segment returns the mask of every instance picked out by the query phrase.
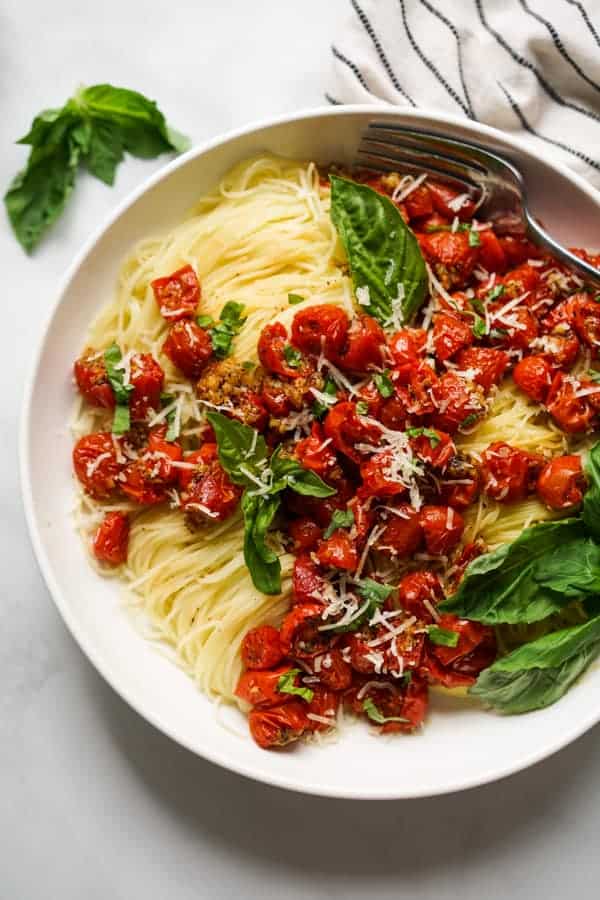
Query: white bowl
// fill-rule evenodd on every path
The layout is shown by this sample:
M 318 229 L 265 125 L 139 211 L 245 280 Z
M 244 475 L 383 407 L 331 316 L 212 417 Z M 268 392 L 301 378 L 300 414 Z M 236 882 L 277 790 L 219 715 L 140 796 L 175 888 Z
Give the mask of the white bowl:
M 301 113 L 243 129 L 209 143 L 177 159 L 139 188 L 82 248 L 66 276 L 35 359 L 24 403 L 21 438 L 21 473 L 26 514 L 36 555 L 50 592 L 72 634 L 99 672 L 126 701 L 158 728 L 194 752 L 225 767 L 264 782 L 309 793 L 352 798 L 400 798 L 431 795 L 459 790 L 506 776 L 552 754 L 582 734 L 600 719 L 600 669 L 590 671 L 559 703 L 545 710 L 518 717 L 500 717 L 469 701 L 434 698 L 432 713 L 422 735 L 377 740 L 361 725 L 348 729 L 336 743 L 323 746 L 301 745 L 282 753 L 261 751 L 248 737 L 234 735 L 217 721 L 214 708 L 188 678 L 137 633 L 119 602 L 118 583 L 98 577 L 89 565 L 69 515 L 72 503 L 71 440 L 67 427 L 73 400 L 71 365 L 82 346 L 88 325 L 112 292 L 122 257 L 136 240 L 179 221 L 193 203 L 233 164 L 259 151 L 323 161 L 352 161 L 363 127 L 374 118 L 434 127 L 449 135 L 479 140 L 512 158 L 524 173 L 532 209 L 554 235 L 568 244 L 594 247 L 597 242 L 600 195 L 561 164 L 540 157 L 521 143 L 490 128 L 435 113 L 362 107 L 339 107 Z M 238 730 L 245 735 L 245 724 L 240 716 Z

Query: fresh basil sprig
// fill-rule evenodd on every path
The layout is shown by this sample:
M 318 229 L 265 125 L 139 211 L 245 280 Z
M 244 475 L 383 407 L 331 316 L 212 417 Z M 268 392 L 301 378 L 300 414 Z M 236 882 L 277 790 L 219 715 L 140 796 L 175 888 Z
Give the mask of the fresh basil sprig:
M 226 358 L 230 353 L 233 339 L 240 331 L 246 320 L 243 314 L 245 310 L 243 304 L 233 301 L 228 301 L 224 306 L 220 315 L 220 319 L 217 323 L 209 316 L 202 315 L 197 317 L 197 325 L 209 331 L 215 356 L 220 359 Z
M 138 92 L 105 84 L 81 88 L 62 108 L 45 110 L 34 119 L 30 131 L 17 142 L 31 146 L 26 168 L 14 178 L 4 198 L 8 215 L 17 238 L 27 252 L 31 252 L 46 231 L 61 214 L 74 185 L 79 165 L 83 164 L 90 173 L 109 185 L 113 185 L 116 169 L 126 151 L 137 157 L 152 158 L 166 152 L 181 152 L 189 146 L 187 138 L 170 129 L 156 104 Z
M 266 540 L 268 531 L 280 507 L 282 491 L 290 489 L 302 495 L 323 498 L 333 495 L 336 491 L 324 482 L 313 472 L 302 467 L 296 459 L 282 455 L 278 447 L 269 459 L 265 439 L 251 428 L 218 412 L 209 412 L 207 418 L 216 433 L 219 461 L 233 482 L 245 488 L 241 503 L 245 526 L 244 539 L 244 558 L 256 588 L 266 594 L 279 594 L 281 590 L 281 566 L 277 555 L 267 544 Z
M 600 653 L 600 616 L 596 616 L 586 623 L 550 633 L 534 641 L 525 644 L 495 662 L 481 673 L 469 692 L 499 711 L 507 714 L 522 713 L 548 706 L 560 698 Z
M 426 296 L 428 283 L 426 266 L 416 238 L 404 221 L 398 209 L 390 199 L 367 186 L 347 179 L 331 175 L 331 217 L 347 255 L 355 290 L 359 288 L 368 289 L 369 303 L 362 306 L 365 311 L 376 318 L 385 326 L 392 324 L 394 310 L 400 311 L 403 322 L 408 322 L 421 306 Z
M 129 395 L 133 390 L 133 385 L 124 383 L 124 370 L 117 367 L 123 357 L 118 344 L 114 343 L 104 351 L 104 360 L 108 378 L 115 397 L 115 410 L 113 419 L 112 432 L 116 435 L 122 435 L 130 429 L 130 418 Z

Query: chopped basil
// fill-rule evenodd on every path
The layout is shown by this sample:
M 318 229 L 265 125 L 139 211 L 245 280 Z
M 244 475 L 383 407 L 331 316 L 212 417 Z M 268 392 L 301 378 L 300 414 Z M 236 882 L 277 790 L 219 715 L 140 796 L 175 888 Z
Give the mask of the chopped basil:
M 471 305 L 481 316 L 485 316 L 485 308 L 483 303 L 479 298 L 474 297 L 469 300 Z
M 424 427 L 411 427 L 406 429 L 406 434 L 412 438 L 417 438 L 423 436 L 428 439 L 433 450 L 441 441 L 441 440 L 437 432 L 432 429 Z
M 496 285 L 490 289 L 487 295 L 486 300 L 490 302 L 495 300 L 502 296 L 505 290 L 504 285 Z
M 314 416 L 319 420 L 323 418 L 325 414 L 329 411 L 330 407 L 331 406 L 317 399 L 315 399 L 312 410 Z M 333 379 L 327 378 L 324 385 L 322 393 L 333 398 L 337 397 L 337 387 Z
M 200 315 L 196 317 L 196 321 L 199 326 L 205 329 L 209 329 L 214 327 L 216 323 L 211 316 L 205 315 Z
M 314 695 L 314 691 L 307 687 L 295 685 L 295 680 L 301 673 L 301 669 L 294 668 L 283 674 L 278 680 L 276 689 L 280 693 L 299 696 L 310 704 Z
M 396 722 L 409 723 L 409 720 L 403 717 L 392 716 L 388 717 L 384 716 L 371 698 L 368 697 L 363 700 L 363 711 L 367 714 L 368 718 L 377 724 L 384 724 L 388 722 Z
M 469 237 L 468 242 L 470 247 L 477 247 L 481 245 L 481 240 L 478 232 L 471 228 L 469 231 Z
M 335 531 L 340 528 L 349 528 L 353 525 L 355 520 L 353 511 L 350 509 L 342 510 L 337 508 L 333 513 L 331 520 L 323 535 L 324 539 L 330 538 Z
M 294 305 L 304 302 L 305 298 L 295 293 L 288 293 L 288 304 Z
M 215 356 L 220 359 L 224 359 L 230 354 L 233 339 L 240 331 L 246 320 L 243 314 L 245 310 L 243 304 L 233 301 L 228 301 L 224 306 L 221 312 L 219 321 L 215 323 L 210 316 L 203 315 L 198 316 L 196 320 L 199 326 L 209 331 Z
M 490 331 L 490 338 L 495 339 L 501 340 L 508 335 L 508 331 L 504 329 L 492 328 Z
M 347 633 L 356 631 L 371 620 L 376 611 L 394 591 L 393 587 L 389 585 L 381 583 L 369 578 L 365 578 L 360 581 L 354 583 L 353 588 L 360 597 L 367 602 L 361 615 L 356 617 L 347 625 L 342 626 L 332 629 L 337 633 Z
M 589 379 L 596 383 L 600 383 L 600 371 L 591 370 L 587 372 L 587 377 L 588 375 Z
M 465 417 L 460 423 L 459 428 L 467 428 L 474 424 L 478 421 L 478 417 L 475 413 L 471 413 Z
M 394 395 L 394 386 L 390 378 L 390 373 L 387 369 L 380 373 L 376 374 L 373 380 L 380 394 L 386 399 Z
M 250 371 L 254 369 L 255 368 L 255 364 L 253 362 L 249 361 L 244 361 L 242 364 L 242 368 L 248 371 Z
M 361 400 L 356 403 L 356 411 L 358 415 L 367 415 L 369 411 L 369 403 L 363 400 Z
M 296 369 L 302 365 L 303 359 L 302 353 L 290 345 L 286 345 L 283 352 L 286 361 L 289 366 Z
M 485 320 L 478 315 L 476 315 L 472 326 L 472 331 L 474 336 L 479 339 L 484 337 L 486 335 L 487 331 Z
M 436 625 L 430 625 L 428 628 L 428 638 L 435 644 L 450 647 L 456 647 L 459 640 L 459 633 L 452 630 L 443 628 Z
M 174 408 L 166 414 L 166 419 L 168 426 L 165 438 L 168 441 L 174 441 L 179 437 L 180 429 L 179 417 L 177 415 L 177 409 Z M 161 404 L 163 408 L 169 405 L 175 400 L 174 396 L 163 392 L 160 396 Z
M 129 395 L 133 389 L 133 385 L 124 383 L 125 374 L 123 369 L 117 367 L 122 358 L 121 350 L 114 342 L 104 353 L 104 360 L 108 378 L 115 397 L 115 409 L 112 428 L 113 434 L 120 435 L 128 431 L 130 427 Z

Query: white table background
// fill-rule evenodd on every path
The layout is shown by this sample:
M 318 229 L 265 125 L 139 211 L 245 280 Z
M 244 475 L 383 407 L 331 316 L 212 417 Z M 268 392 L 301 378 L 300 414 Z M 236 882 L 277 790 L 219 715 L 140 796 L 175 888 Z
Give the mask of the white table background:
M 17 430 L 24 379 L 59 278 L 81 243 L 122 197 L 164 161 L 129 161 L 121 167 L 113 190 L 82 175 L 67 214 L 33 258 L 26 258 L 2 221 L 0 228 L 2 347 L 0 354 L 0 571 L 2 580 L 0 630 L 0 900 L 138 900 L 205 898 L 386 898 L 486 900 L 598 896 L 600 800 L 600 728 L 553 758 L 506 781 L 458 795 L 420 801 L 360 803 L 308 798 L 250 782 L 194 757 L 146 724 L 105 685 L 75 645 L 55 610 L 36 567 L 24 525 L 17 475 Z M 1 0 L 0 13 L 0 188 L 24 164 L 25 149 L 14 145 L 38 110 L 62 103 L 78 84 L 107 81 L 135 88 L 158 100 L 171 122 L 197 142 L 253 119 L 322 103 L 329 58 L 328 47 L 348 0 L 172 0 L 103 0 L 98 4 L 75 0 Z

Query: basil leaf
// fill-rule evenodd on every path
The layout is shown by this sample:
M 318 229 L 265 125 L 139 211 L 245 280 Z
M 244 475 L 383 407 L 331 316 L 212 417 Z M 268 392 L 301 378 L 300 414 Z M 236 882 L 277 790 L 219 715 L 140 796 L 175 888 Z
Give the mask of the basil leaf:
M 206 329 L 213 328 L 216 324 L 212 317 L 208 315 L 200 315 L 196 317 L 196 321 L 199 327 Z
M 582 516 L 584 522 L 588 529 L 596 540 L 600 540 L 600 442 L 597 442 L 589 453 L 585 470 L 589 485 L 588 489 L 584 497 Z
M 364 711 L 371 720 L 378 724 L 384 724 L 388 722 L 404 722 L 408 724 L 409 720 L 405 718 L 396 716 L 388 717 L 384 716 L 371 698 L 368 697 L 364 699 L 362 706 Z
M 114 394 L 116 403 L 112 429 L 113 433 L 119 435 L 129 430 L 130 426 L 129 393 L 133 390 L 133 385 L 124 383 L 125 371 L 116 367 L 122 358 L 121 350 L 114 342 L 104 353 L 104 361 L 109 381 Z
M 113 185 L 117 166 L 124 159 L 123 145 L 118 126 L 111 122 L 99 120 L 94 122 L 90 135 L 88 150 L 85 159 L 85 165 L 89 172 L 109 186 Z
M 302 353 L 290 345 L 286 345 L 283 351 L 284 357 L 288 365 L 293 368 L 298 368 L 302 365 L 303 359 Z
M 241 505 L 244 518 L 244 559 L 251 576 L 253 583 L 258 590 L 267 595 L 275 595 L 281 593 L 281 566 L 278 557 L 266 544 L 265 540 L 267 531 L 275 516 L 280 504 L 280 496 L 260 497 L 253 495 L 247 491 L 243 494 Z
M 218 412 L 209 412 L 206 417 L 213 428 L 217 439 L 219 461 L 231 479 L 234 483 L 246 487 L 254 488 L 258 486 L 254 479 L 258 477 L 257 465 L 267 458 L 267 448 L 263 437 L 253 429 L 236 420 L 230 419 Z M 255 478 L 249 477 L 248 472 Z
M 333 512 L 331 520 L 323 535 L 323 539 L 329 539 L 336 530 L 340 528 L 349 528 L 353 525 L 355 521 L 353 512 L 350 508 L 345 510 L 337 509 Z
M 493 301 L 497 299 L 503 295 L 505 289 L 504 285 L 499 284 L 491 288 L 486 297 L 486 301 Z
M 382 397 L 388 398 L 394 395 L 394 386 L 390 378 L 389 370 L 384 370 L 384 372 L 376 374 L 373 380 L 378 390 Z
M 421 436 L 427 437 L 433 450 L 441 441 L 441 440 L 438 434 L 435 430 L 424 427 L 411 427 L 406 429 L 406 434 L 412 438 L 417 438 Z
M 560 698 L 600 653 L 600 615 L 583 624 L 559 630 L 523 645 L 495 662 L 481 673 L 475 685 L 468 692 L 501 712 L 508 713 L 521 713 L 548 706 Z
M 456 593 L 439 604 L 439 610 L 492 625 L 503 623 L 531 623 L 542 619 L 558 611 L 574 599 L 600 592 L 600 548 L 586 535 L 583 524 L 578 519 L 567 519 L 555 522 L 545 522 L 526 529 L 516 540 L 478 558 L 469 565 Z
M 228 301 L 222 309 L 219 322 L 215 323 L 207 316 L 197 316 L 197 321 L 200 326 L 209 330 L 215 356 L 220 359 L 226 358 L 230 354 L 233 339 L 240 331 L 246 321 L 243 315 L 245 309 L 243 305 L 234 301 Z
M 369 405 L 365 400 L 361 400 L 356 403 L 356 411 L 359 416 L 363 416 L 368 415 L 369 409 Z
M 378 582 L 369 578 L 365 578 L 356 584 L 357 593 L 365 600 L 370 600 L 374 605 L 379 606 L 393 593 L 394 589 L 392 586 Z
M 288 305 L 296 305 L 303 302 L 305 298 L 297 294 L 293 293 L 288 293 Z
M 179 437 L 180 431 L 180 423 L 176 408 L 174 408 L 167 413 L 166 418 L 168 426 L 165 437 L 166 441 L 174 441 Z M 174 402 L 175 398 L 174 396 L 163 392 L 160 396 L 161 404 L 163 408 Z
M 314 691 L 308 687 L 300 686 L 296 686 L 294 682 L 297 676 L 301 674 L 301 670 L 296 668 L 290 670 L 282 675 L 278 680 L 276 688 L 278 692 L 287 694 L 300 696 L 310 704 L 314 696 Z
M 485 316 L 485 309 L 484 305 L 480 299 L 474 297 L 469 299 L 470 304 L 481 316 Z
M 318 399 L 315 399 L 312 410 L 314 417 L 320 420 L 330 410 L 330 405 L 327 404 Z M 337 387 L 333 379 L 327 378 L 324 385 L 322 393 L 329 397 L 336 398 L 337 396 Z
M 469 413 L 460 423 L 459 428 L 464 428 L 469 427 L 477 422 L 478 418 L 477 414 L 473 413 Z
M 404 322 L 408 322 L 421 306 L 426 296 L 428 283 L 426 266 L 416 238 L 391 200 L 365 185 L 331 175 L 331 217 L 347 255 L 355 289 L 368 288 L 369 303 L 364 309 L 385 325 L 392 324 L 394 313 L 400 314 Z
M 487 332 L 485 320 L 478 315 L 476 315 L 472 326 L 472 331 L 474 336 L 479 339 L 484 337 Z
M 442 628 L 436 625 L 430 625 L 427 630 L 428 637 L 432 643 L 443 646 L 456 647 L 459 639 L 459 634 L 453 630 Z
M 476 230 L 470 228 L 469 231 L 468 243 L 470 247 L 477 247 L 481 245 L 481 242 L 479 234 Z
M 316 473 L 301 466 L 295 458 L 281 455 L 281 450 L 279 446 L 271 456 L 270 465 L 273 476 L 273 490 L 280 491 L 289 488 L 301 495 L 323 498 L 336 494 L 336 489 L 326 484 Z

